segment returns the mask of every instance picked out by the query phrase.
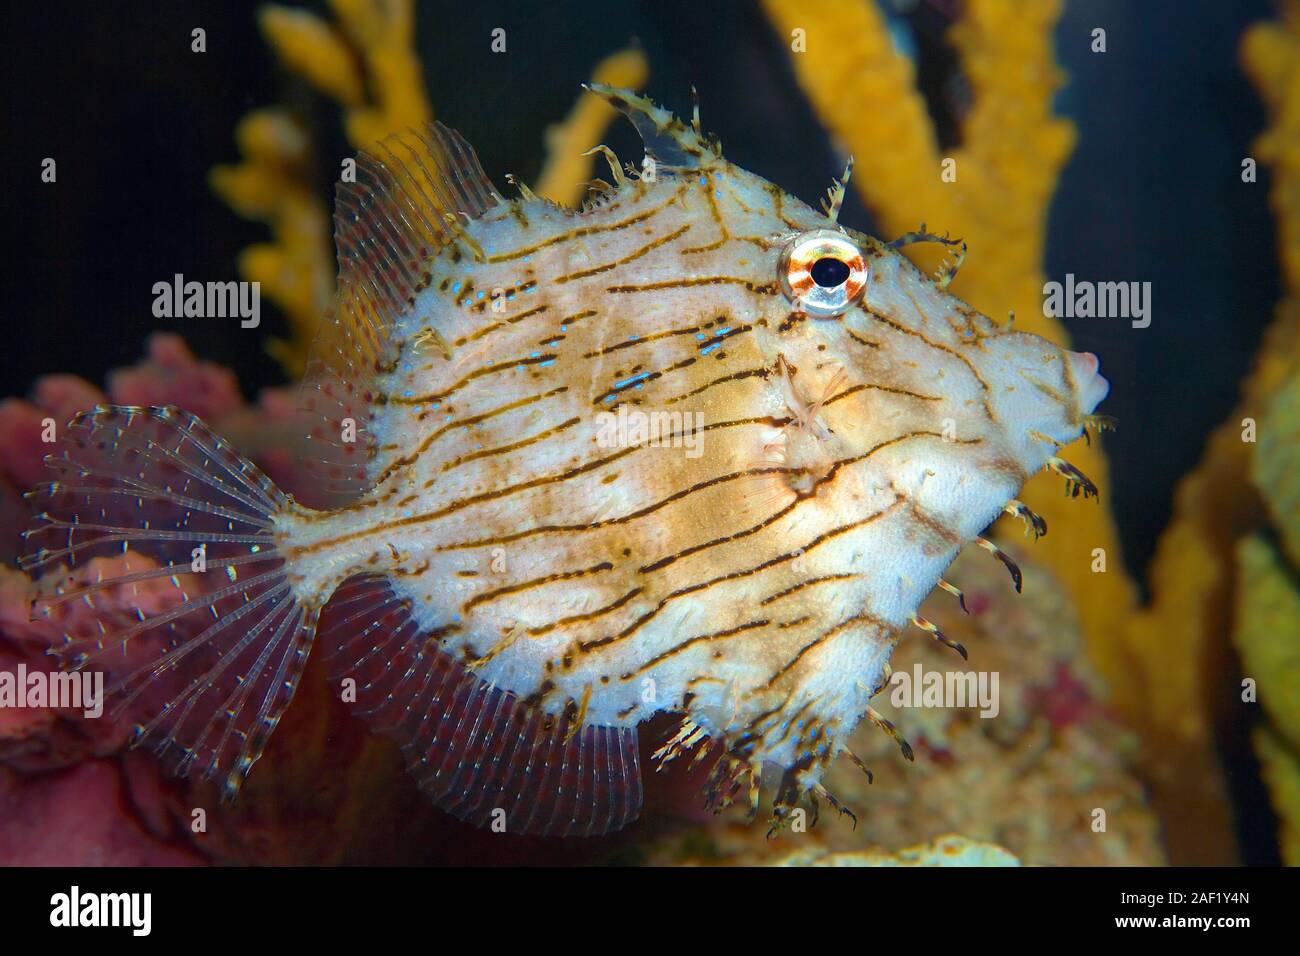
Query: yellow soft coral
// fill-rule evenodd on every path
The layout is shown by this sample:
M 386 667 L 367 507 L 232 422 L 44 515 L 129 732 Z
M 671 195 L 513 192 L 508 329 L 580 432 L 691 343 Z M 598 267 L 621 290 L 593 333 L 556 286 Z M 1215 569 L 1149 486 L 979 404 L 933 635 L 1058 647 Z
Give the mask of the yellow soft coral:
M 1279 21 L 1255 25 L 1244 36 L 1241 49 L 1244 68 L 1254 83 L 1270 114 L 1271 127 L 1254 143 L 1257 158 L 1274 169 L 1274 185 L 1270 197 L 1278 223 L 1279 254 L 1287 287 L 1294 295 L 1300 288 L 1300 0 L 1284 0 Z
M 359 104 L 363 97 L 363 78 L 354 58 L 352 50 L 339 32 L 318 17 L 306 11 L 269 5 L 260 12 L 259 21 L 263 34 L 286 68 L 302 76 L 326 96 L 352 107 Z
M 360 54 L 371 95 L 368 101 L 345 111 L 345 131 L 353 147 L 364 148 L 392 133 L 430 120 L 433 114 L 425 92 L 420 61 L 414 49 L 414 9 L 410 0 L 329 0 L 343 32 Z
M 1300 2 L 1289 0 L 1279 21 L 1260 24 L 1246 32 L 1241 47 L 1242 62 L 1269 111 L 1271 126 L 1254 144 L 1255 158 L 1273 168 L 1270 198 L 1277 220 L 1279 253 L 1288 294 L 1277 308 L 1234 412 L 1210 435 L 1202 461 L 1176 488 L 1173 516 L 1159 542 L 1150 573 L 1152 601 L 1131 619 L 1122 635 L 1133 681 L 1130 697 L 1151 758 L 1149 766 L 1175 862 L 1225 862 L 1231 854 L 1230 826 L 1223 783 L 1217 772 L 1212 733 L 1222 674 L 1231 672 L 1230 652 L 1222 638 L 1233 630 L 1233 607 L 1243 616 L 1264 593 L 1233 594 L 1239 582 L 1252 579 L 1247 567 L 1265 568 L 1259 542 L 1239 548 L 1237 542 L 1267 524 L 1266 514 L 1249 481 L 1254 445 L 1246 441 L 1251 423 L 1267 432 L 1282 424 L 1264 425 L 1260 421 L 1272 397 L 1300 368 L 1300 149 Z M 1300 769 L 1275 762 L 1280 746 L 1275 732 L 1263 727 L 1254 736 L 1276 801 L 1296 792 Z M 1299 808 L 1292 811 L 1289 840 L 1293 849 L 1297 842 Z M 1294 639 L 1294 626 L 1270 632 L 1274 640 Z M 1238 643 L 1256 644 L 1260 638 L 1237 633 Z M 1277 440 L 1266 435 L 1261 444 Z
M 1292 563 L 1300 568 L 1300 375 L 1293 375 L 1275 394 L 1258 426 L 1258 443 L 1251 462 L 1251 477 L 1263 497 L 1274 526 L 1278 531 L 1283 546 Z M 1300 636 L 1300 618 L 1292 630 Z
M 337 22 L 332 24 L 306 11 L 274 5 L 263 7 L 258 19 L 266 39 L 284 65 L 344 108 L 344 130 L 353 146 L 362 149 L 391 133 L 432 119 L 432 111 L 425 94 L 420 63 L 413 47 L 414 13 L 410 0 L 329 0 Z
M 894 50 L 885 21 L 873 0 L 836 0 L 812 5 L 792 0 L 765 0 L 766 13 L 791 48 L 796 77 L 826 125 L 858 162 L 853 182 L 885 232 L 894 235 L 915 229 L 920 221 L 964 239 L 972 250 L 951 288 L 983 311 L 996 317 L 1014 310 L 1017 326 L 1064 345 L 1069 339 L 1059 322 L 1043 315 L 1043 248 L 1048 204 L 1076 136 L 1072 124 L 1051 114 L 1052 97 L 1063 80 L 1052 51 L 1051 34 L 1061 9 L 1058 0 L 968 0 L 950 35 L 972 88 L 974 103 L 964 123 L 962 145 L 942 155 L 909 59 Z M 1033 479 L 1025 494 L 1048 523 L 1050 533 L 1038 546 L 1041 558 L 1069 588 L 1079 608 L 1091 655 L 1111 682 L 1123 682 L 1125 662 L 1115 639 L 1135 599 L 1132 583 L 1124 573 L 1113 521 L 1108 510 L 1084 507 L 1062 496 L 1058 477 L 1045 475 Z M 1098 441 L 1070 450 L 1069 459 L 1104 488 L 1107 466 Z M 1105 549 L 1107 573 L 1092 573 L 1093 550 Z M 943 181 L 944 160 L 954 161 L 955 181 Z M 918 256 L 926 266 L 936 265 L 935 253 L 923 251 Z
M 1252 738 L 1281 828 L 1280 841 L 1285 862 L 1300 866 L 1300 582 L 1300 454 L 1300 371 L 1298 367 L 1274 394 L 1258 424 L 1258 441 L 1251 456 L 1250 475 L 1262 498 L 1276 534 L 1251 536 L 1238 544 L 1237 600 L 1234 641 L 1241 655 L 1242 673 L 1256 682 L 1258 701 L 1268 721 L 1253 729 Z
M 1300 356 L 1300 324 L 1294 303 L 1283 303 L 1265 336 L 1252 375 L 1244 382 L 1242 398 L 1229 418 L 1209 435 L 1202 461 L 1176 487 L 1171 521 L 1160 537 L 1149 573 L 1151 601 L 1132 616 L 1122 634 L 1131 680 L 1127 713 L 1142 734 L 1148 755 L 1147 773 L 1154 786 L 1154 800 L 1163 818 L 1175 862 L 1221 864 L 1234 854 L 1226 789 L 1219 770 L 1213 736 L 1222 678 L 1233 666 L 1225 638 L 1233 629 L 1236 541 L 1266 523 L 1264 508 L 1249 482 L 1253 445 L 1243 440 L 1253 422 L 1256 428 L 1269 399 L 1293 371 Z
M 240 215 L 269 224 L 273 241 L 252 246 L 242 252 L 239 263 L 240 274 L 247 280 L 259 282 L 265 295 L 285 312 L 296 339 L 308 337 L 327 306 L 333 290 L 334 271 L 331 254 L 329 216 L 322 200 L 307 187 L 306 162 L 308 151 L 305 134 L 284 111 L 268 109 L 251 112 L 241 122 L 235 135 L 244 161 L 237 165 L 215 167 L 208 178 L 213 189 Z M 293 373 L 301 372 L 303 350 L 283 342 L 272 342 L 268 348 Z
M 1262 766 L 1261 772 L 1270 793 L 1274 807 L 1278 809 L 1281 822 L 1279 837 L 1282 860 L 1289 866 L 1300 866 L 1300 759 L 1294 749 L 1287 746 L 1269 724 L 1257 728 L 1252 734 L 1252 740 Z
M 261 282 L 264 293 L 286 313 L 292 339 L 268 343 L 268 348 L 292 376 L 301 375 L 312 339 L 332 295 L 335 270 L 326 198 L 311 193 L 305 160 L 309 151 L 305 136 L 281 110 L 258 110 L 242 120 L 237 136 L 243 160 L 239 165 L 215 167 L 209 179 L 214 189 L 238 214 L 270 224 L 273 242 L 252 246 L 241 255 L 240 270 L 245 279 Z M 361 150 L 392 133 L 429 121 L 433 113 L 425 93 L 420 62 L 414 48 L 414 8 L 410 0 L 330 0 L 335 23 L 299 9 L 269 4 L 258 15 L 262 32 L 284 66 L 342 107 L 345 133 L 353 146 Z M 548 130 L 548 156 L 538 193 L 563 204 L 577 203 L 585 192 L 595 159 L 581 154 L 597 142 L 616 112 L 592 94 L 583 93 L 566 121 Z M 631 48 L 608 57 L 595 68 L 595 80 L 637 89 L 644 84 L 648 70 L 643 53 Z
M 246 279 L 260 282 L 266 295 L 285 312 L 293 338 L 267 346 L 293 376 L 302 373 L 309 344 L 332 294 L 334 270 L 327 201 L 311 191 L 306 137 L 281 110 L 257 110 L 241 121 L 237 136 L 243 160 L 239 165 L 216 167 L 209 178 L 215 191 L 241 215 L 269 223 L 273 241 L 247 248 L 240 258 L 240 272 Z M 331 0 L 338 23 L 332 24 L 308 12 L 279 6 L 265 6 L 258 17 L 262 32 L 285 66 L 343 107 L 345 131 L 355 147 L 364 147 L 393 131 L 431 119 L 431 110 L 424 94 L 419 62 L 412 49 L 413 15 L 410 0 Z
M 1300 620 L 1300 593 L 1282 555 L 1260 535 L 1245 539 L 1238 548 L 1240 574 L 1235 642 L 1242 655 L 1242 674 L 1256 682 L 1258 701 L 1269 721 L 1254 730 L 1253 737 L 1274 806 L 1282 822 L 1281 841 L 1285 863 L 1300 866 L 1300 631 L 1295 623 Z

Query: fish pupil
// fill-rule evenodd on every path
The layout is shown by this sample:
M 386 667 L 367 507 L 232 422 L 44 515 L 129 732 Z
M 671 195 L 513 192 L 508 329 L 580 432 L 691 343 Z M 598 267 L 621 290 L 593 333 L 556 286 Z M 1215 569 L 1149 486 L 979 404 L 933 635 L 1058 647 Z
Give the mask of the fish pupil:
M 831 257 L 823 257 L 814 262 L 809 273 L 813 280 L 821 288 L 833 288 L 842 284 L 849 278 L 850 272 L 849 266 L 841 260 Z

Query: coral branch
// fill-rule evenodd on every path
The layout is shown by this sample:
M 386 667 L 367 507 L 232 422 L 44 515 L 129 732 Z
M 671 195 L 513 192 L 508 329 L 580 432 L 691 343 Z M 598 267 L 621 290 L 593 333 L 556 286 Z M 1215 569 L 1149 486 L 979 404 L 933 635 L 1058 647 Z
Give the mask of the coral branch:
M 942 262 L 944 247 L 908 250 L 926 270 L 952 281 L 952 290 L 988 315 L 1017 314 L 1020 327 L 1066 346 L 1069 338 L 1059 322 L 1042 314 L 1043 254 L 1048 206 L 1060 172 L 1073 147 L 1075 132 L 1071 122 L 1052 114 L 1053 98 L 1064 80 L 1052 50 L 1052 33 L 1062 8 L 1059 0 L 967 0 L 949 35 L 973 93 L 973 104 L 963 120 L 961 145 L 943 158 L 910 61 L 895 51 L 884 19 L 874 1 L 846 0 L 807 5 L 793 0 L 765 0 L 764 7 L 779 36 L 787 42 L 795 28 L 806 31 L 806 52 L 790 54 L 796 77 L 830 133 L 858 158 L 863 171 L 853 182 L 885 234 L 903 234 L 919 220 L 941 224 L 967 242 L 973 253 L 956 278 Z M 1125 665 L 1116 637 L 1135 602 L 1135 589 L 1116 559 L 1109 574 L 1096 576 L 1077 556 L 1099 546 L 1117 558 L 1119 543 L 1109 509 L 1070 509 L 1042 477 L 1033 480 L 1022 494 L 1038 504 L 1054 532 L 1037 554 L 1069 587 L 1079 608 L 1091 652 L 1110 678 L 1120 679 Z M 1104 486 L 1108 471 L 1099 443 L 1071 452 L 1080 467 Z M 951 158 L 956 179 L 943 181 L 941 163 Z

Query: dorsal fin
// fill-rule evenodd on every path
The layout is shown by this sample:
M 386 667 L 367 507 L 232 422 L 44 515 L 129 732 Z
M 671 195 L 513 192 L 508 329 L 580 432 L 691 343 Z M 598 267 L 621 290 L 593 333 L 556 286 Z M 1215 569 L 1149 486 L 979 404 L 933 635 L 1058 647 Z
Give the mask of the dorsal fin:
M 389 137 L 357 155 L 354 182 L 341 181 L 337 184 L 334 220 L 338 270 L 337 292 L 312 349 L 300 401 L 321 455 L 316 471 L 324 489 L 346 496 L 354 495 L 364 486 L 364 467 L 372 449 L 364 426 L 370 415 L 372 378 L 395 361 L 399 345 L 393 333 L 400 319 L 409 312 L 427 274 L 429 259 L 461 237 L 468 222 L 502 200 L 485 175 L 471 146 L 457 132 L 432 122 Z M 354 423 L 355 437 L 343 427 L 349 418 Z
M 604 98 L 628 117 L 642 139 L 646 153 L 660 165 L 671 168 L 695 168 L 708 165 L 722 157 L 718 147 L 668 111 L 634 92 L 593 81 L 585 87 Z

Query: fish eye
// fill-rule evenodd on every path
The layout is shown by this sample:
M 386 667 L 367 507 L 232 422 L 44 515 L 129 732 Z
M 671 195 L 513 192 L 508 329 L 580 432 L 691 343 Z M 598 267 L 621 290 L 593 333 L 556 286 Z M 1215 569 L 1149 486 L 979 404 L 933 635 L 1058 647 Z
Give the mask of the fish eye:
M 832 317 L 843 313 L 860 295 L 866 283 L 867 267 L 862 251 L 844 234 L 834 230 L 816 230 L 795 236 L 783 250 L 780 262 L 780 278 L 783 291 L 795 307 L 815 317 Z
M 849 266 L 839 259 L 828 256 L 824 256 L 813 263 L 809 271 L 814 282 L 821 288 L 832 289 L 842 284 L 849 278 L 851 271 Z

